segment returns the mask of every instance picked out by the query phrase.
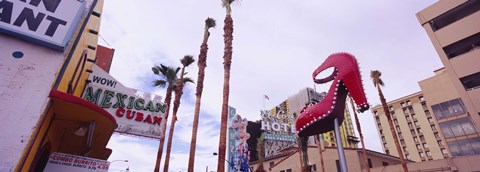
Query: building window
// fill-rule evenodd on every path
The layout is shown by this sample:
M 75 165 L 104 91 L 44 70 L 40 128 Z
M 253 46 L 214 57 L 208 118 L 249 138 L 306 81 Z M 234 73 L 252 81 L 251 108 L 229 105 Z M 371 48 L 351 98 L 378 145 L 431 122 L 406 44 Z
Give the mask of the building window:
M 465 140 L 452 141 L 447 143 L 450 148 L 451 152 L 453 156 L 460 156 L 469 155 L 480 154 L 480 137 L 476 137 L 478 138 L 464 139 Z
M 387 150 L 388 147 L 386 143 L 384 144 L 384 148 L 386 148 Z
M 408 123 L 408 125 L 411 129 L 413 127 L 412 123 Z
M 424 136 L 420 136 L 420 140 L 422 141 L 426 141 L 425 140 Z
M 410 100 L 407 100 L 406 103 L 406 105 L 411 105 L 411 104 Z
M 452 9 L 451 10 L 436 17 L 430 21 L 430 24 L 433 30 L 434 31 L 438 30 L 455 22 L 474 13 L 480 10 L 480 2 L 474 0 L 472 1 L 468 1 Z
M 420 157 L 423 157 L 421 158 L 425 157 L 425 154 L 423 152 L 421 152 L 419 153 Z
M 413 114 L 412 117 L 412 119 L 415 119 L 413 120 L 417 119 L 415 114 Z
M 428 110 L 428 106 L 424 103 L 422 103 L 422 106 L 423 110 Z
M 393 106 L 389 106 L 389 110 L 392 111 L 394 110 Z
M 405 145 L 405 141 L 403 140 L 400 141 L 402 145 Z
M 409 123 L 410 121 L 410 117 L 408 116 L 406 116 L 406 119 Z
M 415 130 L 411 130 L 411 134 L 413 135 L 417 134 L 415 132 Z
M 413 109 L 413 108 L 410 107 L 409 110 L 410 113 L 413 114 L 415 113 Z
M 425 148 L 428 148 L 428 145 L 427 144 L 423 144 L 424 149 Z
M 480 87 L 480 72 L 476 72 L 478 73 L 473 74 L 460 78 L 460 80 L 466 90 L 470 90 L 475 89 Z M 480 45 L 477 46 L 480 48 Z
M 401 131 L 399 126 L 396 126 L 396 130 L 399 131 Z
M 386 150 L 386 154 L 390 155 L 389 154 L 389 150 Z
M 388 166 L 389 165 L 388 162 L 382 162 L 382 166 Z
M 446 149 L 441 149 L 442 154 L 448 155 L 448 151 L 447 153 Z
M 434 105 L 432 107 L 433 112 L 437 119 L 441 119 L 457 115 L 465 114 L 464 105 L 461 99 L 454 99 L 449 101 Z
M 464 117 L 459 119 L 458 119 L 441 123 L 439 124 L 442 131 L 445 137 L 445 138 L 449 138 L 461 136 L 471 134 L 476 133 L 476 131 L 469 117 Z
M 414 141 L 417 142 L 418 140 L 418 138 L 417 137 L 413 137 Z
M 430 151 L 426 151 L 426 155 L 428 156 L 432 156 Z
M 427 118 L 429 122 L 434 122 L 432 118 Z
M 418 150 L 421 150 L 421 148 L 420 144 L 417 144 L 416 147 Z
M 422 96 L 420 96 L 419 99 L 421 101 L 425 101 L 424 97 Z
M 426 110 L 424 111 L 426 115 L 430 115 L 430 111 L 428 110 Z
M 440 138 L 440 137 L 438 133 L 434 133 L 435 138 Z
M 397 124 L 398 124 L 398 122 L 395 118 L 394 123 Z
M 269 162 L 270 169 L 271 168 L 274 166 L 274 161 L 273 161 Z
M 286 172 L 292 172 L 292 169 L 287 169 Z
M 480 46 L 480 33 L 477 33 L 475 34 L 463 39 L 449 45 L 445 47 L 443 47 L 443 49 L 449 59 L 453 58 L 468 52 L 471 51 L 478 49 Z
M 285 170 L 280 170 L 280 172 L 285 172 Z
M 406 106 L 404 102 L 401 102 L 401 107 L 405 107 Z
M 409 111 L 408 113 L 407 109 L 403 109 L 403 111 L 405 115 L 409 115 Z
M 374 111 L 375 116 L 379 115 L 378 114 L 377 111 Z
M 371 159 L 368 158 L 368 162 L 369 168 L 372 168 L 373 167 Z
M 437 142 L 439 146 L 443 145 L 443 143 L 440 139 L 440 141 L 437 141 Z
M 411 157 L 408 153 L 406 156 L 406 159 L 410 160 L 411 158 Z
M 422 133 L 422 129 L 420 128 L 418 128 L 417 131 L 418 133 Z M 420 136 L 421 139 L 423 136 Z
M 418 121 L 414 122 L 416 126 L 420 126 L 420 125 Z

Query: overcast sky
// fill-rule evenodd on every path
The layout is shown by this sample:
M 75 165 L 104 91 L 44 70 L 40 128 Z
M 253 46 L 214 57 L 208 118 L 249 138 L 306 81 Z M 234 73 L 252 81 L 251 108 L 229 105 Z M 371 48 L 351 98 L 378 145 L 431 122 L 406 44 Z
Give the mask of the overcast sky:
M 435 2 L 434 0 L 412 0 L 392 1 L 370 0 L 317 1 L 309 0 L 302 1 L 294 0 L 259 0 L 253 1 L 243 0 L 233 6 L 234 34 L 229 104 L 237 109 L 237 113 L 251 120 L 259 120 L 259 112 L 263 107 L 263 94 L 269 95 L 270 100 L 266 102 L 267 108 L 271 108 L 306 87 L 313 87 L 310 73 L 332 53 L 346 51 L 356 56 L 360 64 L 369 103 L 373 105 L 379 104 L 378 95 L 369 77 L 370 70 L 380 70 L 385 83 L 384 92 L 387 101 L 419 91 L 418 81 L 434 76 L 433 70 L 443 67 L 426 33 L 420 25 L 415 14 Z M 205 82 L 201 109 L 196 158 L 196 171 L 204 171 L 207 165 L 210 170 L 216 170 L 217 157 L 211 154 L 218 151 L 218 143 L 223 81 L 223 21 L 225 13 L 220 0 L 199 1 L 195 0 L 157 1 L 151 0 L 106 0 L 103 13 L 100 34 L 107 42 L 100 39 L 98 43 L 116 49 L 110 73 L 124 85 L 165 96 L 165 89 L 152 87 L 152 81 L 157 78 L 151 71 L 151 66 L 162 64 L 173 66 L 180 66 L 179 59 L 186 55 L 198 57 L 200 45 L 203 37 L 204 20 L 209 16 L 217 20 L 217 28 L 211 30 Z M 157 140 L 114 134 L 108 146 L 114 150 L 109 160 L 128 159 L 130 163 L 118 162 L 113 163 L 110 171 L 119 171 L 129 166 L 131 171 L 153 171 L 158 145 Z M 170 171 L 186 171 L 191 134 L 195 99 L 195 85 L 188 85 L 182 99 L 174 135 Z M 368 149 L 383 152 L 371 112 L 366 112 L 359 115 Z M 189 76 L 196 79 L 198 70 L 196 63 L 187 69 Z M 326 91 L 330 85 L 316 85 L 317 91 Z

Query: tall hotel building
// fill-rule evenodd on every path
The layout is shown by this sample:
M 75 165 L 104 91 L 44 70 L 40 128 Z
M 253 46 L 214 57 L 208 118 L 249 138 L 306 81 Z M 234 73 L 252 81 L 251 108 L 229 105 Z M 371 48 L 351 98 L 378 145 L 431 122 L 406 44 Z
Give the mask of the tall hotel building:
M 450 151 L 452 156 L 463 156 L 467 155 L 480 154 L 480 112 L 480 21 L 480 1 L 476 0 L 441 0 L 421 11 L 417 14 L 417 18 L 426 31 L 432 42 L 445 68 L 442 73 L 437 72 L 436 79 L 428 79 L 420 82 L 420 85 L 425 95 L 425 99 L 432 106 L 429 106 L 436 118 Z
M 435 70 L 435 76 L 418 82 L 422 91 L 391 101 L 387 103 L 392 114 L 392 119 L 395 126 L 395 132 L 398 136 L 403 153 L 406 158 L 415 161 L 426 161 L 451 157 L 475 155 L 480 155 L 480 55 L 480 0 L 440 0 L 434 4 L 418 13 L 417 18 L 428 34 L 445 68 Z M 372 108 L 384 149 L 387 154 L 398 156 L 382 106 L 376 106 Z

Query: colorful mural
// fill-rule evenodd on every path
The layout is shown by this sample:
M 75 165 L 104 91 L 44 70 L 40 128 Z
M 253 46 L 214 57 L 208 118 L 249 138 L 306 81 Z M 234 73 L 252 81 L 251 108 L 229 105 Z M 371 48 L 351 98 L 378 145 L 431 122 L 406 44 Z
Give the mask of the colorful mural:
M 237 172 L 241 171 L 243 172 L 247 172 L 249 168 L 248 164 L 250 159 L 249 157 L 250 153 L 249 153 L 247 141 L 250 137 L 250 133 L 247 133 L 247 128 L 248 122 L 246 118 L 242 119 L 240 115 L 236 114 L 236 110 L 232 107 L 229 107 L 229 135 L 228 133 L 229 139 L 229 152 L 228 154 L 229 172 Z

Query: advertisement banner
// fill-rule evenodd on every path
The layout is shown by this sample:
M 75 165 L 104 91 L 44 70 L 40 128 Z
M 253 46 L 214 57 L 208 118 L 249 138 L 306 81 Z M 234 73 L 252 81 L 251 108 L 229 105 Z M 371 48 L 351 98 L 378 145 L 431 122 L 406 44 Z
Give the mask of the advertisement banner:
M 162 126 L 166 124 L 165 115 L 166 105 L 160 101 L 159 95 L 152 98 L 151 94 L 145 93 L 140 95 L 138 92 L 124 86 L 102 69 L 96 65 L 93 65 L 92 70 L 93 71 L 89 76 L 90 83 L 88 83 L 83 93 L 82 98 L 95 104 L 109 112 L 115 117 L 117 124 L 115 131 L 117 132 L 159 139 L 162 134 L 161 131 Z
M 229 106 L 229 114 L 228 129 L 229 145 L 228 152 L 229 172 L 248 171 L 249 167 L 248 162 L 249 164 L 249 153 L 247 141 L 250 137 L 250 133 L 247 133 L 247 128 L 248 122 L 246 118 L 242 119 L 240 115 L 236 114 L 236 110 Z
M 21 0 L 2 0 L 0 3 L 0 31 L 28 41 L 42 45 L 62 52 L 70 40 L 82 17 L 85 11 L 86 5 L 85 0 L 33 0 L 29 1 Z
M 109 164 L 110 164 L 108 161 L 86 157 L 79 156 L 61 153 L 54 152 L 50 157 L 44 170 L 44 172 L 100 172 L 108 172 Z

